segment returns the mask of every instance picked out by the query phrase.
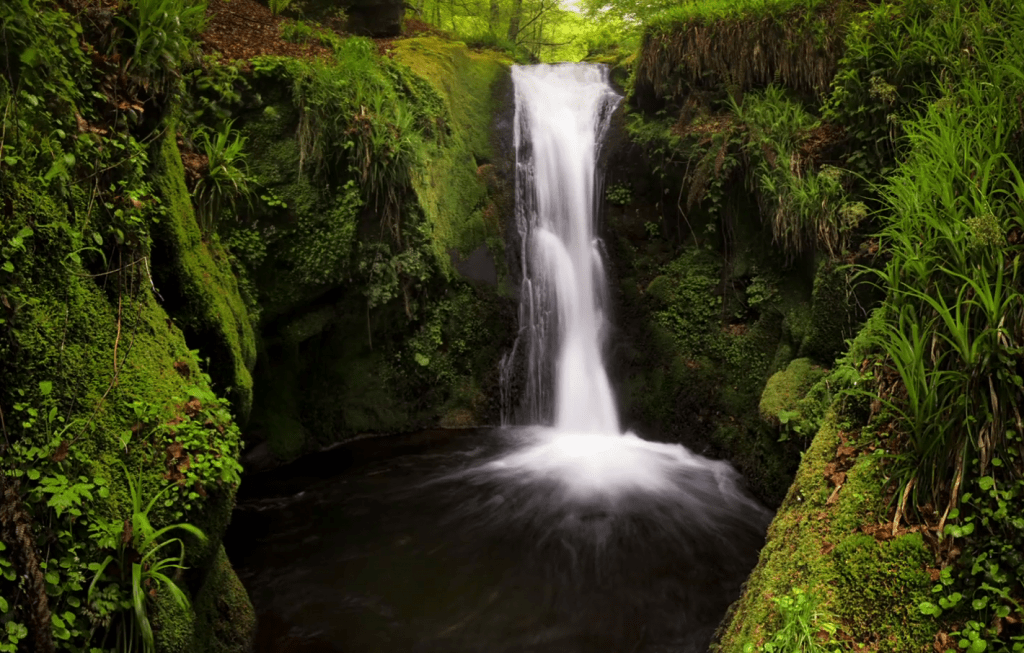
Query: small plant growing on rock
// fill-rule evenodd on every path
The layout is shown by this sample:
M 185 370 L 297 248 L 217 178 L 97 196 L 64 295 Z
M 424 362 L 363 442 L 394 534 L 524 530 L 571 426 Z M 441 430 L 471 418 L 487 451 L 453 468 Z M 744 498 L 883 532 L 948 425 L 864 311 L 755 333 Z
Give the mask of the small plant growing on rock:
M 767 653 L 831 653 L 840 649 L 834 645 L 837 626 L 818 609 L 818 601 L 811 595 L 795 587 L 790 595 L 781 596 L 772 599 L 778 609 L 782 624 L 760 649 L 750 642 L 744 646 L 744 653 L 754 653 L 760 651 Z
M 156 530 L 149 520 L 149 513 L 160 498 L 175 485 L 169 485 L 158 493 L 143 507 L 141 474 L 135 483 L 125 465 L 121 463 L 129 488 L 132 505 L 131 519 L 125 521 L 120 536 L 115 537 L 117 556 L 108 556 L 95 567 L 95 575 L 89 587 L 89 602 L 97 596 L 96 585 L 115 559 L 122 584 L 129 583 L 131 599 L 124 607 L 132 609 L 131 618 L 122 620 L 118 636 L 120 651 L 135 651 L 140 640 L 144 653 L 155 652 L 154 636 L 149 618 L 147 596 L 155 596 L 158 587 L 163 587 L 184 610 L 190 606 L 188 597 L 167 574 L 184 569 L 185 545 L 180 537 L 164 539 L 169 532 L 181 530 L 191 534 L 201 541 L 207 540 L 205 534 L 196 526 L 186 523 L 173 524 Z M 175 544 L 179 545 L 177 555 L 168 552 Z
M 228 121 L 223 128 L 212 136 L 205 130 L 199 131 L 199 139 L 208 163 L 204 174 L 196 184 L 193 194 L 201 229 L 207 236 L 214 231 L 217 219 L 225 208 L 236 209 L 238 199 L 242 198 L 249 202 L 254 194 L 253 182 L 248 173 L 244 148 L 247 139 L 233 128 L 233 121 Z

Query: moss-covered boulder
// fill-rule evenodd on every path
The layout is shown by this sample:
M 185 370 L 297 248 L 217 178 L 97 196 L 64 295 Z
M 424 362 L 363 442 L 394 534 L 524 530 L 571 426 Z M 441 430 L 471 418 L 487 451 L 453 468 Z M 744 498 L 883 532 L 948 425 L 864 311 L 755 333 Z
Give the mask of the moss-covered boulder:
M 886 518 L 888 502 L 880 469 L 882 459 L 858 448 L 853 435 L 840 428 L 842 417 L 832 411 L 805 454 L 790 491 L 770 526 L 766 545 L 741 597 L 721 627 L 715 652 L 730 653 L 764 649 L 766 643 L 785 647 L 788 641 L 781 631 L 787 623 L 806 626 L 830 639 L 902 653 L 931 651 L 938 625 L 916 608 L 930 596 L 933 557 L 919 534 L 900 528 L 894 537 L 890 524 L 874 526 Z M 793 603 L 794 591 L 804 593 L 798 605 Z M 858 531 L 867 526 L 870 534 Z
M 827 374 L 827 370 L 815 364 L 807 357 L 792 360 L 784 371 L 777 372 L 770 377 L 761 395 L 758 410 L 762 419 L 774 426 L 779 426 L 790 421 L 796 421 L 799 417 L 798 403 L 815 383 Z

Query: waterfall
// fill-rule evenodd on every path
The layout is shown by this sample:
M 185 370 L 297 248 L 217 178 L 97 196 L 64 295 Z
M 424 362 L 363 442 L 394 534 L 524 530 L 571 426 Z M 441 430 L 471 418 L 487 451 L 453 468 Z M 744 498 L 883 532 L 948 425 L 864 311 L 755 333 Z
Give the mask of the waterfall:
M 516 219 L 522 248 L 522 284 L 519 315 L 520 335 L 503 368 L 503 396 L 507 402 L 509 369 L 520 348 L 520 341 L 525 342 L 525 383 L 520 420 L 534 424 L 551 424 L 561 431 L 611 434 L 620 432 L 619 420 L 603 358 L 607 329 L 607 281 L 595 228 L 600 186 L 597 168 L 599 149 L 612 114 L 621 99 L 609 86 L 607 68 L 596 64 L 562 64 L 513 67 L 515 92 Z

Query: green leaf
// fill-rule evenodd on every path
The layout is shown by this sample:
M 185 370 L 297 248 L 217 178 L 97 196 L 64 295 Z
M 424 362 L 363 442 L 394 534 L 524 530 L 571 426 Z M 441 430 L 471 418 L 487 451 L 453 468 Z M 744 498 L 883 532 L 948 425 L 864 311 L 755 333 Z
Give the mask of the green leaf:
M 30 480 L 38 480 L 41 475 L 39 471 L 33 468 L 29 468 L 26 473 Z
M 932 603 L 928 602 L 923 602 L 919 605 L 919 609 L 922 614 L 929 615 L 934 617 L 938 617 L 942 613 L 942 609 L 938 606 Z
M 0 596 L 0 613 L 7 613 L 9 608 L 8 602 L 4 597 Z
M 92 235 L 93 240 L 96 244 L 97 246 L 101 246 L 103 245 L 103 241 L 102 237 L 99 233 L 95 232 Z
M 27 66 L 33 66 L 39 61 L 39 53 L 37 49 L 33 48 L 26 48 L 20 56 L 20 62 Z
M 39 389 L 41 394 L 45 396 L 49 395 L 52 390 L 52 381 L 41 381 L 39 384 Z
M 979 487 L 983 490 L 987 490 L 991 489 L 994 485 L 995 481 L 992 477 L 987 476 L 979 479 L 978 482 Z

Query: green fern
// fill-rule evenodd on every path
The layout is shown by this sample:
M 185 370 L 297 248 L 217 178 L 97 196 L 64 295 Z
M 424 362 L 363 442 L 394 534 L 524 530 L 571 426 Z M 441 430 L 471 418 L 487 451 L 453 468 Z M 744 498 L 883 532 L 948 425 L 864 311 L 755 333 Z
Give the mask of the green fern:
M 269 7 L 273 14 L 277 15 L 283 12 L 291 4 L 292 0 L 269 0 Z

